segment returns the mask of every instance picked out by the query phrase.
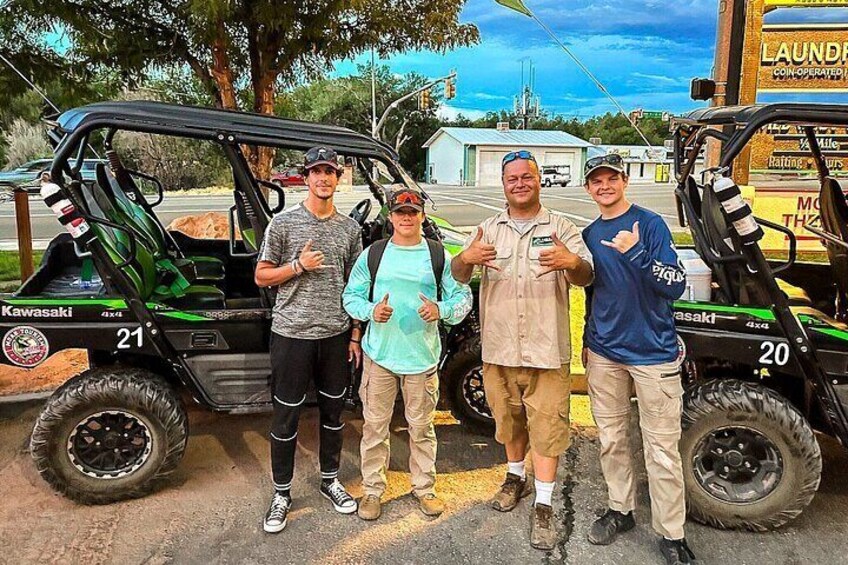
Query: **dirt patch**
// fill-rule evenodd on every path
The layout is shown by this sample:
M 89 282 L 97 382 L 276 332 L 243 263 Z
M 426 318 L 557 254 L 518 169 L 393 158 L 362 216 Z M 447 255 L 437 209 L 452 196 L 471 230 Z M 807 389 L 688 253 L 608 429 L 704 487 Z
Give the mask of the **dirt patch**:
M 69 379 L 88 368 L 88 361 L 86 351 L 79 349 L 59 351 L 33 370 L 7 366 L 0 366 L 0 396 L 47 391 L 53 390 Z
M 179 231 L 191 237 L 201 239 L 228 239 L 229 235 L 229 224 L 228 217 L 224 214 L 216 212 L 210 212 L 198 215 L 185 216 L 174 219 L 167 228 L 170 231 Z M 237 230 L 237 238 L 241 238 Z

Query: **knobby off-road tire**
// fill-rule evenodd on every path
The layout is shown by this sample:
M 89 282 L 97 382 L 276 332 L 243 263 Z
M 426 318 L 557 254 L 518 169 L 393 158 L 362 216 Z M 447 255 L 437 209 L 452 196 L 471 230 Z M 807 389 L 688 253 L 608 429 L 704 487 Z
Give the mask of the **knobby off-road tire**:
M 704 383 L 687 392 L 684 399 L 683 432 L 680 447 L 690 516 L 699 522 L 718 528 L 764 531 L 778 528 L 798 516 L 811 501 L 819 487 L 822 465 L 820 448 L 811 427 L 799 411 L 785 398 L 769 388 L 737 380 L 717 380 Z
M 442 376 L 449 389 L 452 410 L 456 418 L 463 422 L 477 427 L 482 431 L 490 432 L 495 425 L 489 408 L 485 401 L 482 378 L 482 348 L 479 334 L 464 341 L 458 351 L 448 359 L 442 371 Z
M 55 489 L 73 500 L 87 504 L 104 504 L 148 494 L 162 478 L 174 471 L 184 453 L 188 436 L 188 422 L 182 402 L 172 387 L 163 378 L 144 370 L 133 368 L 108 367 L 90 370 L 69 381 L 51 396 L 34 426 L 29 447 L 39 473 Z

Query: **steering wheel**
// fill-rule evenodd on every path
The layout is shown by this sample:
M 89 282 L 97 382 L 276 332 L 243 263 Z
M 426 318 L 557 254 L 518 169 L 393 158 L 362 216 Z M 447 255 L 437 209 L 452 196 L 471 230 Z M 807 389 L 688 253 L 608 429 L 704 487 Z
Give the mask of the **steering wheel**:
M 372 207 L 372 201 L 369 199 L 364 199 L 357 203 L 348 215 L 357 222 L 361 226 L 363 226 L 371 211 Z

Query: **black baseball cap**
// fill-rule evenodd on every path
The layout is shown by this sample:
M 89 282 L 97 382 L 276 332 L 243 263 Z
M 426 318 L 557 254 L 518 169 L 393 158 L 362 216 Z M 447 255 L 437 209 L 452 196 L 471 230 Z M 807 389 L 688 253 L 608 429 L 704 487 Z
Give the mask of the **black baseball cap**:
M 424 202 L 420 193 L 414 190 L 407 188 L 403 188 L 392 193 L 389 200 L 389 211 L 394 212 L 404 208 L 411 208 L 418 212 L 424 212 Z
M 337 163 L 338 156 L 335 150 L 332 149 L 325 146 L 316 146 L 308 150 L 304 156 L 304 169 L 307 170 L 318 165 L 327 165 L 337 171 L 341 171 L 342 167 Z
M 607 168 L 620 173 L 625 173 L 625 166 L 623 158 L 617 152 L 595 157 L 587 160 L 584 169 L 584 178 L 588 179 L 589 176 L 595 171 L 601 168 Z

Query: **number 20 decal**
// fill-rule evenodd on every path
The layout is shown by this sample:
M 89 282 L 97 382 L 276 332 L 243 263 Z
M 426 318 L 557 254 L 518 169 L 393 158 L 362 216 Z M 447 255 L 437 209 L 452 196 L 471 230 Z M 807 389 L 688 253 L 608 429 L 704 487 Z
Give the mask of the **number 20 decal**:
M 130 330 L 129 328 L 118 328 L 117 334 L 119 341 L 117 345 L 117 349 L 129 349 L 134 346 L 130 341 L 130 337 L 135 337 L 135 347 L 142 348 L 143 340 L 142 328 L 139 327 L 134 330 Z
M 766 365 L 786 365 L 789 359 L 789 347 L 787 343 L 777 343 L 769 341 L 761 342 L 761 346 L 760 348 L 763 352 L 759 360 L 760 363 Z

